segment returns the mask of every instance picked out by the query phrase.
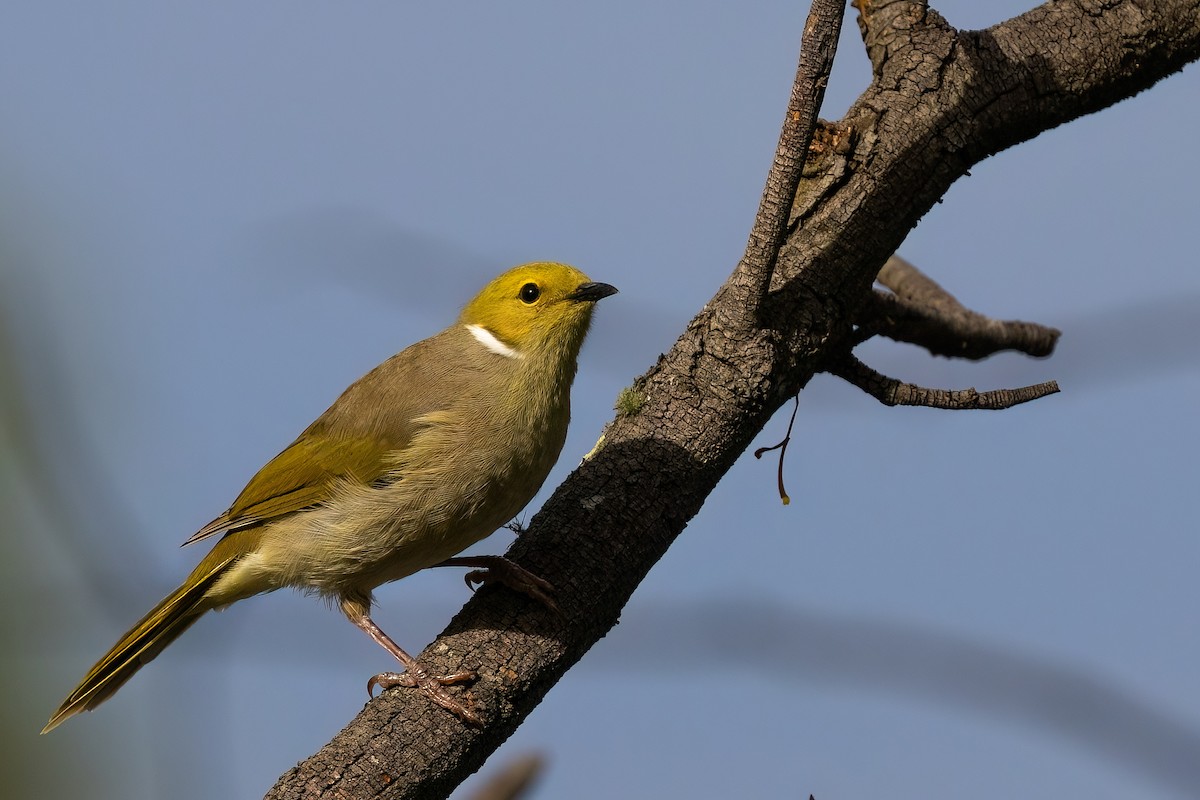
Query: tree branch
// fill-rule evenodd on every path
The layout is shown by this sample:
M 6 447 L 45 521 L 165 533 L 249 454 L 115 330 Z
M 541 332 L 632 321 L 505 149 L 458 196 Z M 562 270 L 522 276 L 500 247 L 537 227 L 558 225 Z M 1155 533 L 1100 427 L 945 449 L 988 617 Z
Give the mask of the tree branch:
M 933 389 L 903 382 L 878 373 L 851 354 L 847 354 L 832 364 L 828 371 L 861 389 L 887 406 L 906 405 L 951 410 L 1002 410 L 1059 392 L 1059 387 L 1054 381 L 1013 389 L 997 390 L 979 393 L 976 389 L 958 390 Z
M 758 310 L 769 289 L 776 258 L 787 231 L 788 217 L 814 131 L 835 55 L 845 9 L 842 0 L 814 0 L 803 32 L 800 57 L 777 148 L 746 248 L 730 286 L 739 287 L 745 282 L 746 292 L 737 305 L 749 326 L 755 325 Z
M 1037 358 L 1051 355 L 1061 332 L 1056 329 L 1029 322 L 996 320 L 968 309 L 938 284 L 899 256 L 893 254 L 880 271 L 878 281 L 895 294 L 875 291 L 869 295 L 857 320 L 859 328 L 854 337 L 856 344 L 878 335 L 924 347 L 933 355 L 978 360 L 1003 350 L 1015 350 Z
M 509 551 L 509 556 L 554 584 L 562 618 L 500 587 L 483 588 L 419 658 L 432 674 L 477 669 L 481 679 L 470 689 L 485 719 L 484 728 L 470 729 L 414 691 L 390 690 L 375 699 L 321 751 L 283 776 L 268 797 L 444 797 L 499 746 L 575 662 L 616 623 L 628 598 L 776 409 L 852 341 L 854 318 L 868 298 L 879 268 L 933 203 L 977 161 L 1051 127 L 1131 96 L 1200 56 L 1200 0 L 1118 0 L 1097 4 L 1055 1 L 986 31 L 959 34 L 929 12 L 896 36 L 892 49 L 877 61 L 875 79 L 838 126 L 853 133 L 845 152 L 834 153 L 841 178 L 797 207 L 755 328 L 732 330 L 723 322 L 744 319 L 744 295 L 723 290 L 695 317 L 672 348 L 635 386 L 645 403 L 609 424 L 603 445 L 561 485 Z

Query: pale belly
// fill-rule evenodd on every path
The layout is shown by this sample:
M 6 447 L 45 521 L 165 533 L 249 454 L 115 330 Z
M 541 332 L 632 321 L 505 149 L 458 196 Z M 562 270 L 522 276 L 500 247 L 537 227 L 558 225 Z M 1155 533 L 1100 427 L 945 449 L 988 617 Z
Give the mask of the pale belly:
M 260 546 L 237 561 L 209 592 L 210 599 L 222 604 L 277 588 L 291 587 L 334 597 L 353 592 L 367 593 L 381 584 L 396 580 L 450 558 L 485 537 L 516 516 L 542 485 L 559 452 L 559 447 L 537 458 L 515 456 L 502 464 L 461 472 L 453 469 L 413 471 L 394 483 L 378 487 L 347 485 L 325 504 L 264 525 Z

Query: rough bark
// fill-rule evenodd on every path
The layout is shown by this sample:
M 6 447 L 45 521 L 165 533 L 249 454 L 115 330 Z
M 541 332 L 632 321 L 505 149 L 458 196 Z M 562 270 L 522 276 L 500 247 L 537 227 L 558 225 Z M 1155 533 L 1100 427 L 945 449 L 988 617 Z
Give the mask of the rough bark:
M 416 692 L 395 689 L 374 700 L 322 750 L 284 775 L 268 798 L 445 797 L 507 738 L 569 668 L 616 623 L 628 598 L 773 413 L 820 371 L 849 372 L 852 346 L 877 333 L 919 343 L 943 354 L 977 358 L 1004 347 L 1044 356 L 1058 332 L 1025 323 L 992 323 L 920 284 L 912 292 L 895 283 L 887 294 L 871 288 L 884 263 L 948 187 L 978 161 L 1044 131 L 1132 96 L 1200 56 L 1200 0 L 1078 0 L 1051 2 L 984 31 L 957 31 L 924 3 L 858 0 L 859 22 L 874 72 L 873 82 L 841 121 L 818 128 L 778 255 L 769 253 L 767 274 L 740 266 L 666 353 L 633 387 L 637 398 L 607 429 L 602 445 L 565 481 L 510 550 L 509 556 L 554 583 L 562 617 L 504 589 L 482 589 L 419 658 L 434 674 L 474 669 L 481 677 L 469 690 L 486 722 L 472 729 Z

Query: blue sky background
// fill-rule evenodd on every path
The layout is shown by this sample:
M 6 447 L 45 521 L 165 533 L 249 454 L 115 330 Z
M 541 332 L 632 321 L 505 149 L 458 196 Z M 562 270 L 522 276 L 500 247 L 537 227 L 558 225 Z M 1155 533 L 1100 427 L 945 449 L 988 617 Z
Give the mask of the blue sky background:
M 806 8 L 798 3 L 235 3 L 63 2 L 10 2 L 0 14 L 0 496 L 7 515 L 0 562 L 3 771 L 16 797 L 255 797 L 344 725 L 365 701 L 365 679 L 392 666 L 377 646 L 322 604 L 289 592 L 258 598 L 203 620 L 102 708 L 40 738 L 36 733 L 63 696 L 124 629 L 182 579 L 203 551 L 177 544 L 227 506 L 248 478 L 370 366 L 447 324 L 480 285 L 505 267 L 535 259 L 566 260 L 622 290 L 600 306 L 576 386 L 573 431 L 547 492 L 593 444 L 618 391 L 652 363 L 732 270 L 744 245 L 778 133 Z M 901 251 L 977 311 L 1062 327 L 1060 352 L 1044 362 L 1004 354 L 974 366 L 933 359 L 912 348 L 875 342 L 861 351 L 882 372 L 927 384 L 985 389 L 1059 379 L 1063 394 L 1000 414 L 887 408 L 825 376 L 804 392 L 785 471 L 793 505 L 778 503 L 774 461 L 743 458 L 636 594 L 618 627 L 569 674 L 485 769 L 532 749 L 550 758 L 538 797 L 1021 797 L 1162 798 L 1200 796 L 1200 659 L 1196 452 L 1200 447 L 1200 277 L 1195 256 L 1200 74 L 1194 66 L 1129 102 L 1055 130 L 977 166 L 913 232 Z M 437 570 L 380 590 L 377 621 L 408 649 L 421 650 L 467 599 L 458 574 Z M 837 119 L 869 81 L 868 65 L 850 15 L 822 116 Z M 1024 3 L 938 3 L 953 25 L 982 28 L 1025 9 Z M 781 414 L 759 438 L 773 444 L 788 422 Z M 500 533 L 477 549 L 503 552 L 511 534 Z

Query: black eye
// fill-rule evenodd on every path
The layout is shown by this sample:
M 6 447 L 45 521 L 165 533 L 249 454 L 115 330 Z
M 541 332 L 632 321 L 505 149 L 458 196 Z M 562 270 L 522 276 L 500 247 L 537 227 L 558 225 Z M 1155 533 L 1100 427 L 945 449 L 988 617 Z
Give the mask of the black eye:
M 519 294 L 521 301 L 527 304 L 532 304 L 536 302 L 540 296 L 540 288 L 534 283 L 527 283 L 521 287 Z

